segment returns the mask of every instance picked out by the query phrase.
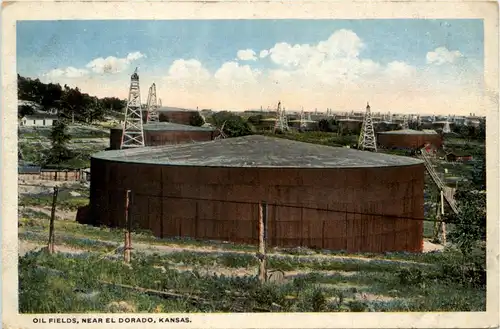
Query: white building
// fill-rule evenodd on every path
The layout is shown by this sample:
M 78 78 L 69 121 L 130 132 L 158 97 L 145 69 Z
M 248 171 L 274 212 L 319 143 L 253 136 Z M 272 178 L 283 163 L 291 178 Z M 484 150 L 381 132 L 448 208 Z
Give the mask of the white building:
M 22 118 L 20 124 L 21 126 L 32 127 L 49 127 L 54 125 L 58 118 L 57 115 L 51 114 L 33 114 L 31 115 L 27 115 Z

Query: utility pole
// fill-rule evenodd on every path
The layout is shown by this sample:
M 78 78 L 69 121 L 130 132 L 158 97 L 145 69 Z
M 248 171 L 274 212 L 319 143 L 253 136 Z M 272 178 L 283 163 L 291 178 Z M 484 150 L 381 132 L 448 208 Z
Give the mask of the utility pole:
M 372 150 L 377 152 L 376 139 L 372 120 L 370 106 L 367 102 L 367 104 L 365 115 L 360 134 L 358 141 L 358 149 L 367 150 Z
M 136 68 L 135 72 L 132 74 L 128 101 L 125 113 L 125 119 L 123 127 L 123 131 L 121 145 L 121 149 L 129 148 L 144 147 L 144 136 L 142 114 L 140 94 L 139 79 Z

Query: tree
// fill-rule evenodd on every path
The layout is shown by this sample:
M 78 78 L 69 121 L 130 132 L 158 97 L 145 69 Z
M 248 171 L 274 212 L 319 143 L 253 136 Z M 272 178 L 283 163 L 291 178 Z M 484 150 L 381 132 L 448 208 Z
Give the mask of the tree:
M 31 106 L 27 105 L 20 105 L 22 106 L 18 106 L 18 117 L 21 118 L 27 115 L 30 115 L 35 113 L 35 111 Z
M 450 222 L 456 223 L 455 228 L 450 232 L 449 237 L 451 241 L 457 245 L 464 255 L 469 254 L 477 245 L 486 240 L 486 193 L 483 191 L 473 190 L 470 186 L 466 186 L 462 189 L 460 189 L 455 192 L 455 198 L 459 211 L 458 215 L 452 214 L 448 216 L 447 220 Z
M 43 85 L 40 103 L 45 110 L 49 110 L 54 107 L 58 108 L 60 104 L 60 100 L 63 92 L 61 87 L 59 84 L 55 84 L 49 83 L 51 84 Z
M 71 137 L 67 131 L 67 127 L 66 123 L 62 120 L 58 120 L 53 127 L 50 134 L 51 142 L 51 148 L 48 153 L 46 161 L 46 165 L 51 164 L 58 165 L 71 158 L 72 157 L 72 153 L 67 147 L 68 142 L 70 141 Z
M 211 118 L 212 123 L 216 126 L 221 127 L 224 123 L 224 133 L 229 137 L 236 137 L 248 135 L 252 134 L 252 131 L 248 122 L 241 117 L 233 113 L 226 111 L 222 111 L 213 114 Z
M 189 123 L 191 126 L 195 126 L 199 127 L 203 125 L 205 122 L 205 121 L 201 115 L 197 112 L 195 112 L 191 115 Z
M 329 120 L 325 119 L 321 119 L 318 123 L 319 130 L 323 132 L 330 132 L 331 130 L 330 124 Z
M 254 126 L 258 126 L 263 118 L 263 115 L 259 114 L 257 115 L 253 115 L 248 117 L 247 121 Z

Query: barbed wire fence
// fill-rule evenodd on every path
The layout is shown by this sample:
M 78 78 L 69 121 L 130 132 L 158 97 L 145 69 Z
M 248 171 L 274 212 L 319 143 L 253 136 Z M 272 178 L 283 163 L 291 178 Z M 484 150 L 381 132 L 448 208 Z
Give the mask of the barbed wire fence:
M 129 189 L 116 189 L 112 190 L 106 190 L 107 193 L 123 193 L 125 204 L 123 211 L 125 222 L 122 228 L 124 232 L 123 249 L 123 258 L 124 262 L 129 263 L 132 258 L 132 234 L 134 230 L 134 223 L 138 223 L 134 218 L 133 209 L 134 205 L 133 200 L 134 196 L 175 200 L 229 203 L 250 205 L 258 207 L 258 218 L 256 218 L 258 238 L 257 243 L 256 257 L 259 263 L 258 277 L 260 281 L 264 282 L 269 279 L 269 271 L 267 267 L 267 248 L 269 244 L 268 227 L 269 223 L 268 213 L 269 207 L 277 207 L 318 211 L 330 213 L 341 213 L 347 215 L 355 215 L 375 217 L 398 220 L 410 220 L 426 222 L 440 223 L 444 220 L 435 220 L 423 217 L 418 217 L 357 211 L 351 211 L 344 209 L 333 209 L 329 207 L 313 207 L 305 205 L 298 205 L 263 201 L 259 202 L 251 201 L 242 201 L 212 198 L 176 196 L 166 196 L 144 193 L 135 193 Z M 51 213 L 49 221 L 49 228 L 47 248 L 49 253 L 54 253 L 56 241 L 54 223 L 57 211 L 58 195 L 63 191 L 89 191 L 89 189 L 84 187 L 70 186 L 53 186 L 52 193 Z M 50 187 L 39 184 L 19 184 L 19 186 L 44 188 L 46 192 L 50 191 Z M 445 221 L 449 224 L 460 225 L 472 225 L 470 224 L 464 224 L 452 221 Z M 394 230 L 391 232 L 395 235 L 408 229 L 398 231 Z M 279 220 L 284 223 L 294 221 Z M 351 236 L 351 238 L 358 238 L 363 236 Z M 323 233 L 324 231 L 324 219 L 323 222 Z M 326 239 L 323 235 L 322 240 Z

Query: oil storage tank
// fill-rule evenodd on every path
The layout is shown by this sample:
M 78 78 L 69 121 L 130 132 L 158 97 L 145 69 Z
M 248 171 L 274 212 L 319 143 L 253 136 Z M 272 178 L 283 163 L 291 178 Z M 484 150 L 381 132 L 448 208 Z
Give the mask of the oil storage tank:
M 188 142 L 211 141 L 215 136 L 215 130 L 210 127 L 201 127 L 177 124 L 168 122 L 157 122 L 153 123 L 148 123 L 143 125 L 145 146 L 155 146 L 171 144 L 179 144 Z M 115 150 L 120 149 L 123 128 L 121 127 L 110 128 L 110 149 Z
M 402 149 L 418 149 L 424 147 L 425 144 L 430 144 L 437 148 L 441 148 L 443 141 L 442 136 L 434 130 L 420 130 L 404 129 L 402 130 L 398 130 L 382 132 L 377 133 L 377 142 L 380 148 L 391 149 L 397 148 Z
M 160 122 L 168 122 L 186 125 L 190 125 L 192 122 L 200 113 L 196 110 L 189 109 L 174 107 L 161 107 L 158 109 L 159 119 Z
M 294 247 L 299 246 L 355 252 L 421 251 L 423 246 L 424 165 L 422 161 L 412 158 L 318 145 L 262 136 L 254 135 L 196 143 L 98 152 L 91 159 L 91 183 L 89 224 L 121 227 L 125 225 L 124 208 L 127 190 L 131 190 L 130 217 L 135 228 L 149 229 L 158 237 L 187 237 L 204 240 L 220 240 L 256 244 L 258 240 L 258 218 L 262 201 L 265 209 L 268 246 Z

